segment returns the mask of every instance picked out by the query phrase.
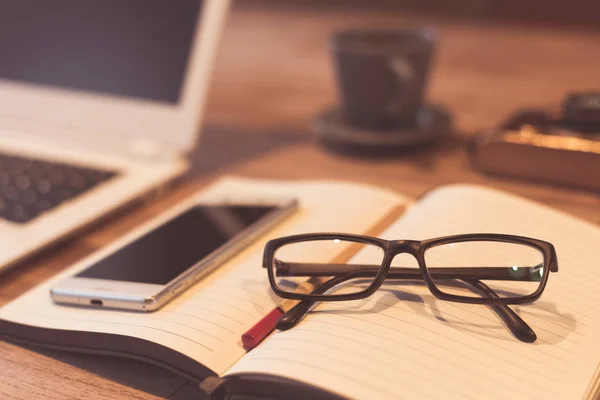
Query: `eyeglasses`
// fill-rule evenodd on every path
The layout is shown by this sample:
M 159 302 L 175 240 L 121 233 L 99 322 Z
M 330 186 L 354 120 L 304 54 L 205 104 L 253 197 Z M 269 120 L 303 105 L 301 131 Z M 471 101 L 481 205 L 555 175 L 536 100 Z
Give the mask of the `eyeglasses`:
M 490 305 L 518 339 L 525 342 L 533 342 L 537 339 L 533 330 L 507 305 L 529 303 L 539 299 L 547 283 L 549 272 L 558 272 L 556 252 L 552 244 L 532 238 L 499 234 L 471 234 L 448 236 L 421 241 L 405 240 L 390 241 L 367 236 L 331 233 L 319 233 L 290 236 L 271 240 L 266 244 L 262 266 L 267 268 L 271 288 L 279 297 L 301 301 L 282 317 L 277 326 L 281 330 L 290 329 L 300 321 L 316 301 L 342 301 L 362 299 L 368 297 L 378 290 L 386 279 L 424 281 L 430 292 L 438 299 L 463 303 Z M 303 291 L 309 281 L 314 289 L 308 293 Z

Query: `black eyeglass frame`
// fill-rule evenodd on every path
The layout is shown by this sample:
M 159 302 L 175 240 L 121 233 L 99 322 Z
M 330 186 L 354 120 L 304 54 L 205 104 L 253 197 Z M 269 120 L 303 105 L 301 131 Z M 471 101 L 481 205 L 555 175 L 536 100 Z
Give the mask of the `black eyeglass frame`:
M 405 253 L 410 254 L 417 260 L 421 276 L 431 293 L 438 299 L 462 303 L 494 305 L 523 304 L 532 302 L 538 299 L 544 291 L 550 274 L 542 274 L 540 284 L 535 292 L 524 296 L 508 298 L 494 297 L 468 297 L 445 293 L 438 289 L 425 263 L 425 252 L 429 249 L 442 245 L 456 243 L 482 241 L 507 243 L 528 246 L 539 250 L 543 256 L 543 267 L 545 271 L 558 272 L 558 264 L 555 248 L 551 243 L 527 237 L 513 235 L 484 233 L 466 234 L 447 236 L 418 241 L 414 240 L 395 240 L 391 241 L 369 236 L 340 233 L 317 233 L 315 234 L 303 234 L 284 237 L 271 240 L 266 244 L 263 259 L 263 267 L 267 269 L 269 281 L 272 289 L 279 297 L 296 300 L 319 301 L 347 301 L 361 299 L 368 297 L 377 291 L 386 279 L 392 262 L 395 256 Z M 376 246 L 383 250 L 384 254 L 379 271 L 369 286 L 364 291 L 347 294 L 333 294 L 297 293 L 284 291 L 279 288 L 275 280 L 275 269 L 273 265 L 276 251 L 284 245 L 311 241 L 334 240 L 342 240 Z M 456 279 L 463 279 L 465 275 L 457 275 Z M 471 279 L 479 279 L 477 275 Z

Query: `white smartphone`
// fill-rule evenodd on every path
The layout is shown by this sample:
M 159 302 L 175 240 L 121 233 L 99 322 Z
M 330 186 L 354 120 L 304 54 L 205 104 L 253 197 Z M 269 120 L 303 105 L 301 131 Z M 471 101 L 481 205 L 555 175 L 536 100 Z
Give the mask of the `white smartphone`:
M 194 204 L 172 215 L 154 221 L 119 245 L 100 257 L 92 257 L 89 266 L 73 276 L 62 281 L 50 290 L 51 297 L 56 303 L 100 308 L 111 308 L 142 311 L 153 311 L 159 308 L 219 266 L 297 208 L 296 199 L 262 201 L 241 200 Z

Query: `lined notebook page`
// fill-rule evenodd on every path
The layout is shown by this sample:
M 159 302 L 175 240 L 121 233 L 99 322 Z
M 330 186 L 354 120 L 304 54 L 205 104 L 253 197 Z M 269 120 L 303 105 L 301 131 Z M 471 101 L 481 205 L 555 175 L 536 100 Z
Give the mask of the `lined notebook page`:
M 230 178 L 217 183 L 197 196 L 206 200 L 228 198 L 297 198 L 300 202 L 300 209 L 273 230 L 208 277 L 156 312 L 144 313 L 77 308 L 52 304 L 48 290 L 58 281 L 72 275 L 109 251 L 111 247 L 74 266 L 48 282 L 44 283 L 0 309 L 0 318 L 18 323 L 48 328 L 120 334 L 149 340 L 183 353 L 216 372 L 221 374 L 244 354 L 240 340 L 241 334 L 253 325 L 280 301 L 271 293 L 266 272 L 262 267 L 262 255 L 265 242 L 271 238 L 291 234 L 316 231 L 365 231 L 405 200 L 396 194 L 364 185 L 327 182 L 284 182 L 238 179 Z M 160 218 L 164 219 L 198 200 L 191 199 Z
M 280 375 L 315 385 L 351 398 L 364 399 L 464 399 L 559 399 L 594 398 L 585 390 L 590 386 L 599 361 L 600 273 L 600 228 L 527 201 L 502 193 L 472 186 L 449 186 L 432 192 L 414 206 L 382 236 L 388 239 L 423 239 L 452 234 L 482 232 L 517 234 L 547 240 L 556 246 L 560 271 L 550 275 L 547 287 L 540 300 L 530 305 L 510 306 L 537 332 L 538 340 L 532 345 L 515 339 L 494 312 L 488 306 L 453 303 L 435 299 L 422 284 L 387 285 L 369 298 L 361 301 L 321 304 L 296 327 L 286 332 L 276 332 L 262 345 L 247 355 L 230 370 L 228 374 L 251 372 Z M 393 265 L 403 265 L 395 260 Z

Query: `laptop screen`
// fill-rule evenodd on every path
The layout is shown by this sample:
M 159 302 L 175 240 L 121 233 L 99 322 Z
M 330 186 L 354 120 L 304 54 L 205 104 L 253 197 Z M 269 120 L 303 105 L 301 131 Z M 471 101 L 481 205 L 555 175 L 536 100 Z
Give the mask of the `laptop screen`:
M 201 0 L 0 0 L 0 79 L 151 100 L 176 104 L 180 98 L 188 59 L 192 46 Z

